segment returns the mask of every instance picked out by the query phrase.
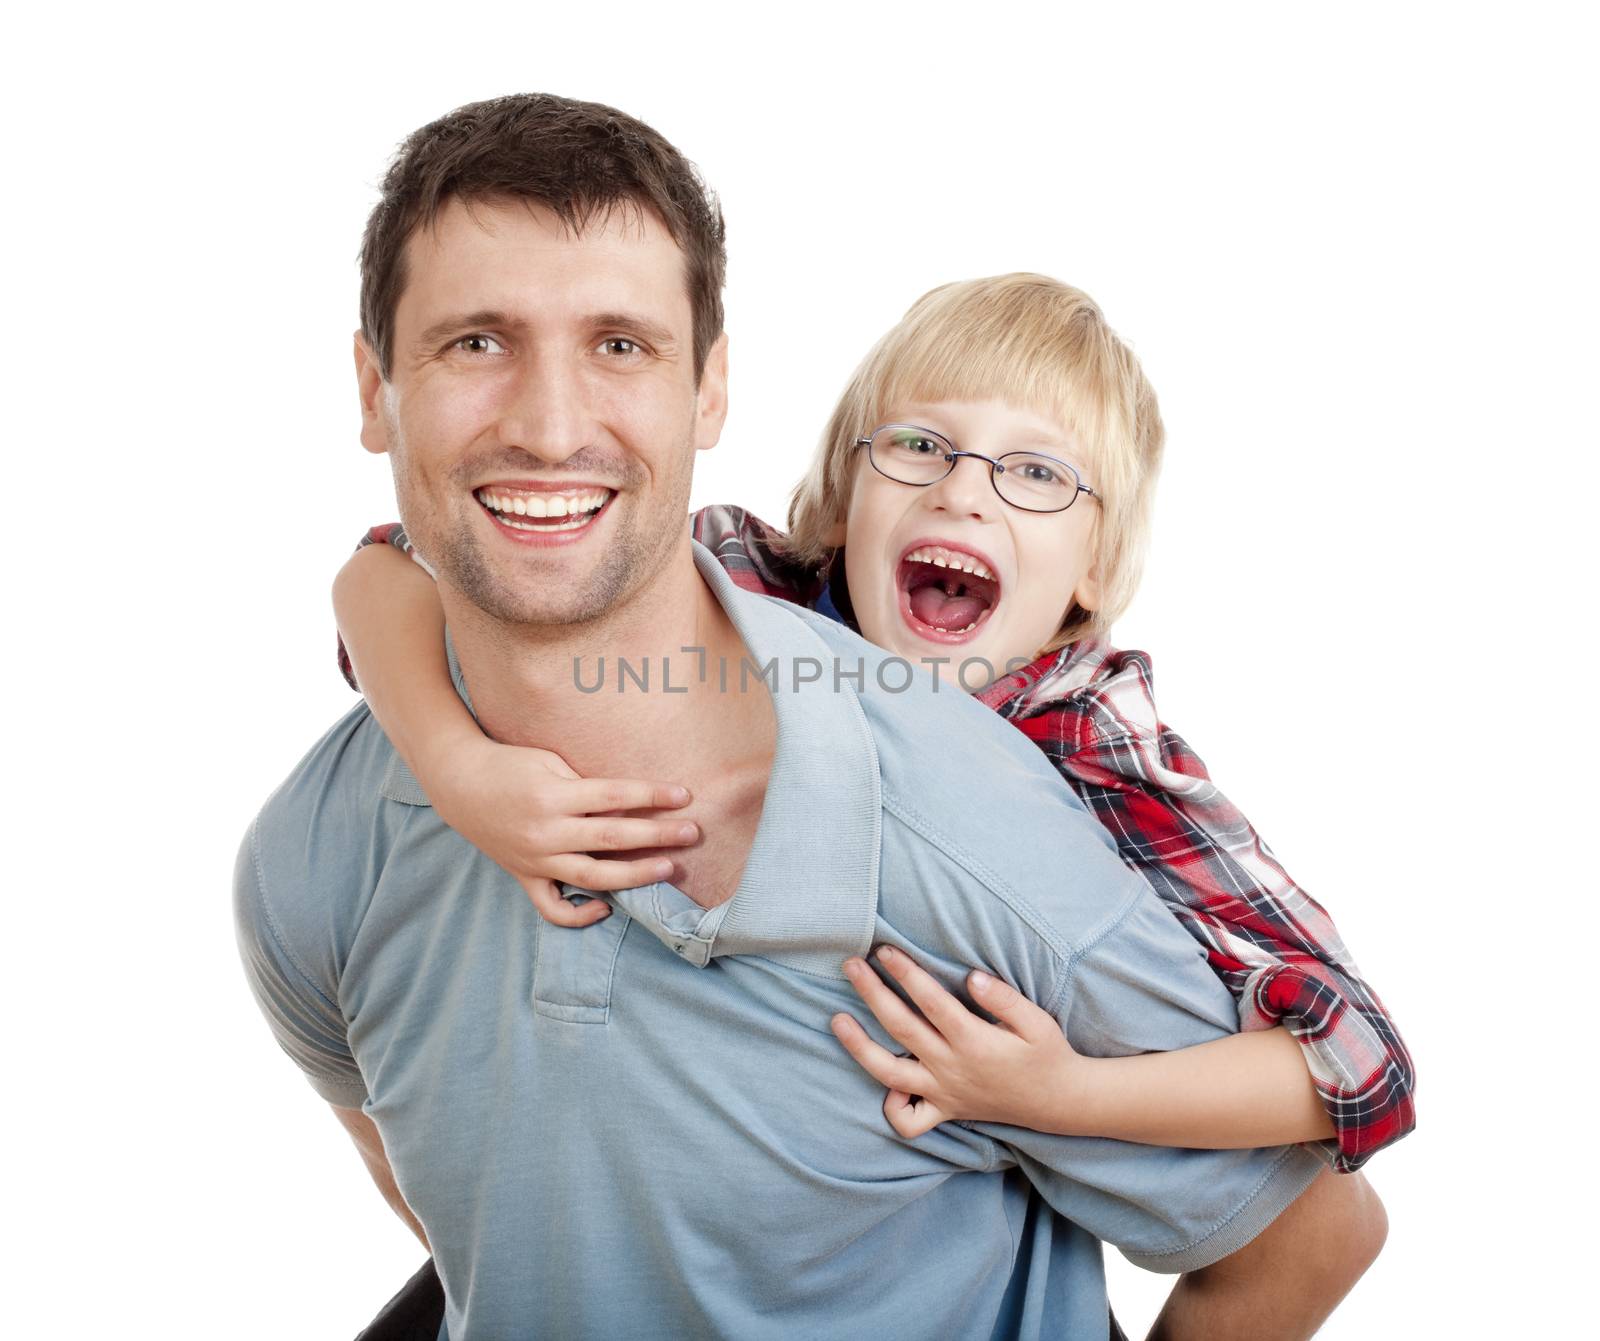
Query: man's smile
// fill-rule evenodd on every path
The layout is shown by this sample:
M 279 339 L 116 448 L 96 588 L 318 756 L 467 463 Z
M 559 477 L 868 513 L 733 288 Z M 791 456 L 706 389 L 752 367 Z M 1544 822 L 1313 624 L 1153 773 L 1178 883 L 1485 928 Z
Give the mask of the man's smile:
M 583 485 L 558 489 L 511 483 L 494 483 L 474 489 L 474 497 L 502 533 L 524 544 L 537 537 L 573 542 L 590 529 L 617 492 L 607 487 Z

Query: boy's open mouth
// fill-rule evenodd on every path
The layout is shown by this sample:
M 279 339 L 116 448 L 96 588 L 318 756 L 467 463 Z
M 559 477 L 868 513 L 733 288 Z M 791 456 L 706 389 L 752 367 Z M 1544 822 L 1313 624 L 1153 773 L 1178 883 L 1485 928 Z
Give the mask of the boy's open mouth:
M 937 545 L 916 546 L 901 559 L 897 574 L 902 610 L 914 632 L 938 641 L 962 641 L 984 623 L 998 603 L 1001 584 L 987 565 L 968 552 Z

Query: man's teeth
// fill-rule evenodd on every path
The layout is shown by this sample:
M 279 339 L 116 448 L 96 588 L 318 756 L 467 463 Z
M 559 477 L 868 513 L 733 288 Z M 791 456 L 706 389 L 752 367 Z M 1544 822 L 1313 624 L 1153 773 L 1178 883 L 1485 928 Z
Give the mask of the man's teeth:
M 603 507 L 612 491 L 600 489 L 570 495 L 552 494 L 501 494 L 479 489 L 475 495 L 484 506 L 497 513 L 504 524 L 515 529 L 549 531 L 576 529 L 588 522 L 590 514 Z M 512 516 L 547 518 L 573 517 L 572 521 L 564 524 L 535 526 L 513 521 Z
M 927 562 L 942 567 L 957 569 L 991 581 L 997 580 L 992 572 L 980 561 L 970 555 L 936 546 L 925 546 L 915 550 L 905 556 L 906 561 Z
M 573 530 L 588 525 L 593 514 L 584 514 L 571 520 L 557 524 L 545 523 L 541 524 L 525 521 L 519 521 L 505 515 L 497 516 L 500 523 L 510 528 L 545 533 Z

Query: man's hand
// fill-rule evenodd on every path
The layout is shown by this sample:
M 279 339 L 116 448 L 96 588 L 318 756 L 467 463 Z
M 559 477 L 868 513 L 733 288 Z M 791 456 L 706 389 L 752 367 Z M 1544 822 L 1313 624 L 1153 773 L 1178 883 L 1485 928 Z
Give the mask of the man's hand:
M 1387 1218 L 1381 1202 L 1360 1174 L 1337 1175 L 1325 1170 L 1308 1189 L 1251 1243 L 1216 1263 L 1181 1277 L 1150 1332 L 1150 1341 L 1228 1341 L 1246 1336 L 1254 1341 L 1295 1341 L 1312 1336 L 1376 1258 L 1387 1236 Z

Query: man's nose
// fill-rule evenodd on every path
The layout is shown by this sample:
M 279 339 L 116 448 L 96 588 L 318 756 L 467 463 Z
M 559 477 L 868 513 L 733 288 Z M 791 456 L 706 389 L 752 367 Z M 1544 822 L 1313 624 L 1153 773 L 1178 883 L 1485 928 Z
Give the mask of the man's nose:
M 514 380 L 507 387 L 498 419 L 498 436 L 503 445 L 520 448 L 550 464 L 559 464 L 592 442 L 593 426 L 581 371 L 560 356 L 535 357 L 519 368 Z
M 953 471 L 927 489 L 927 501 L 932 508 L 957 516 L 987 521 L 994 516 L 1001 504 L 993 488 L 990 462 L 977 457 L 964 455 L 957 457 Z

